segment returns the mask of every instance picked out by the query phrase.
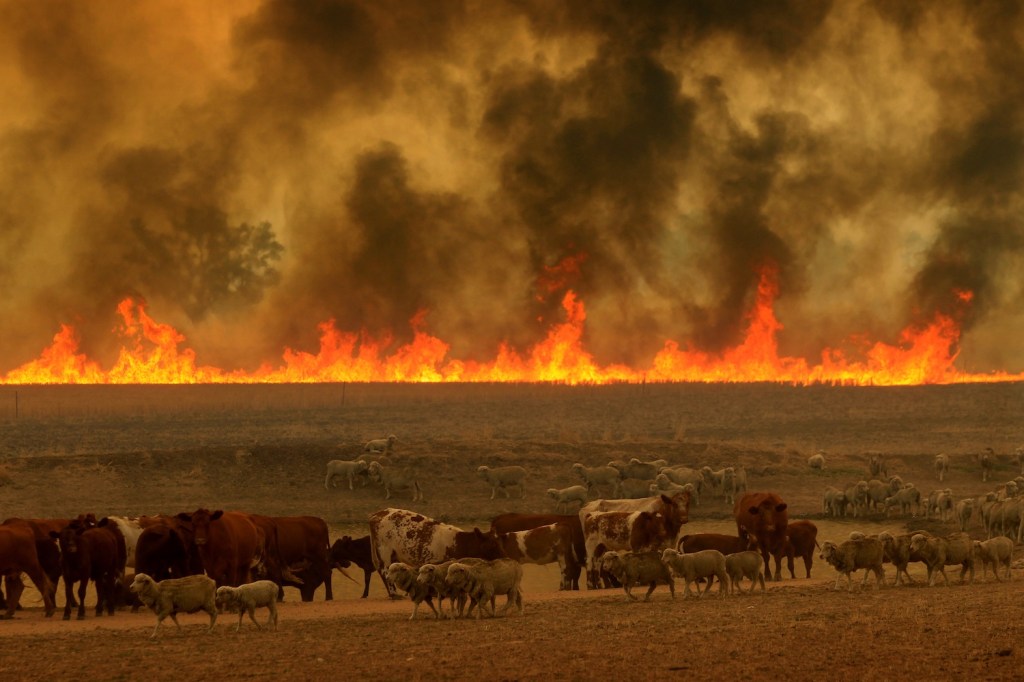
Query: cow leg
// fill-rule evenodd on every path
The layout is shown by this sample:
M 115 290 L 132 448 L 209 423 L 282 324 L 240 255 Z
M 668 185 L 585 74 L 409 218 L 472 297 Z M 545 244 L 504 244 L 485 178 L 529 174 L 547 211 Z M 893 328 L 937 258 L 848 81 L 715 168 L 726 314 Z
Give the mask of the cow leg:
M 765 569 L 764 573 L 767 580 L 771 580 L 772 576 L 770 564 L 770 560 L 771 556 L 769 551 L 767 547 L 763 545 L 761 549 Z M 779 578 L 777 575 L 776 577 L 777 581 Z
M 364 589 L 361 598 L 367 598 L 369 590 L 370 580 L 371 582 L 372 570 L 364 568 Z
M 77 614 L 77 620 L 85 620 L 85 598 L 88 585 L 89 582 L 88 573 L 85 573 L 79 583 L 78 597 L 79 603 Z
M 74 601 L 74 580 L 68 575 L 64 575 L 65 593 L 65 602 L 64 612 L 62 618 L 64 620 L 70 620 L 70 616 L 72 605 Z

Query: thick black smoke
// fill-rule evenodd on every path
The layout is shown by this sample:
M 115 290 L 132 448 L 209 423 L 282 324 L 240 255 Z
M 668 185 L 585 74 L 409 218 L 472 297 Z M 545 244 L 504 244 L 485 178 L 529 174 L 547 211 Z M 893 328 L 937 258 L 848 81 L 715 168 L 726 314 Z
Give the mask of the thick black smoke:
M 315 351 L 319 322 L 332 318 L 340 329 L 406 341 L 414 315 L 451 346 L 452 357 L 489 360 L 502 341 L 526 349 L 562 318 L 561 297 L 571 287 L 588 307 L 586 346 L 602 361 L 645 365 L 667 339 L 714 352 L 739 341 L 764 267 L 778 272 L 782 351 L 810 358 L 856 333 L 893 343 L 903 327 L 950 313 L 963 325 L 974 369 L 1021 369 L 1024 357 L 1006 353 L 1006 334 L 1024 328 L 1022 234 L 1024 162 L 1024 15 L 1018 2 L 666 2 L 508 0 L 491 3 L 344 0 L 114 3 L 25 2 L 0 0 L 0 80 L 8 99 L 0 116 L 0 315 L 0 373 L 36 356 L 62 321 L 79 326 L 87 352 L 109 360 L 117 346 L 109 334 L 117 301 L 129 295 L 148 301 L 150 314 L 183 330 L 202 362 L 230 368 L 277 362 L 284 347 Z

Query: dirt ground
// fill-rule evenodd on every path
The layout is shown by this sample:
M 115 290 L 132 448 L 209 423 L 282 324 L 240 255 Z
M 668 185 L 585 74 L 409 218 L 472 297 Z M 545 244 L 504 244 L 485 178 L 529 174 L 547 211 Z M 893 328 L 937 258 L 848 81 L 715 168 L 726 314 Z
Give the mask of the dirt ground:
M 972 455 L 989 446 L 999 455 L 996 483 L 1020 474 L 1010 456 L 1024 441 L 1024 385 L 1004 384 L 905 388 L 668 385 L 585 387 L 521 385 L 349 385 L 0 388 L 0 517 L 189 512 L 200 506 L 273 514 L 313 514 L 328 520 L 334 536 L 366 533 L 366 516 L 385 505 L 410 508 L 469 528 L 506 511 L 552 511 L 544 489 L 572 485 L 571 463 L 603 464 L 614 458 L 663 458 L 674 464 L 745 465 L 752 489 L 777 491 L 790 504 L 791 518 L 809 518 L 819 525 L 819 540 L 843 540 L 851 530 L 954 530 L 953 523 L 904 518 L 824 519 L 820 513 L 822 488 L 866 478 L 866 451 L 884 452 L 890 469 L 926 492 L 939 486 L 931 467 L 934 454 L 947 452 L 953 463 L 947 483 L 959 499 L 994 490 L 995 482 L 984 483 Z M 609 674 L 621 679 L 647 679 L 671 674 L 728 676 L 740 679 L 851 677 L 862 679 L 1020 679 L 1024 653 L 1019 603 L 1024 596 L 1020 569 L 1009 584 L 985 580 L 947 586 L 835 590 L 833 569 L 816 560 L 811 579 L 786 577 L 761 596 L 685 598 L 660 586 L 649 603 L 628 603 L 620 590 L 557 592 L 557 567 L 528 567 L 524 583 L 525 613 L 504 618 L 437 622 L 423 613 L 411 623 L 409 601 L 389 601 L 375 576 L 368 600 L 358 599 L 361 587 L 334 573 L 335 601 L 302 603 L 289 587 L 276 632 L 258 631 L 248 623 L 234 633 L 235 615 L 223 614 L 209 636 L 204 615 L 182 616 L 183 634 L 166 625 L 160 640 L 150 641 L 154 615 L 128 612 L 67 622 L 44 618 L 38 596 L 26 590 L 26 609 L 0 625 L 0 679 L 154 680 L 271 678 L 316 680 L 340 676 L 362 679 L 590 679 Z M 324 463 L 359 456 L 363 441 L 390 433 L 399 438 L 391 463 L 416 467 L 426 490 L 426 502 L 414 504 L 402 495 L 385 502 L 379 487 L 324 489 Z M 491 499 L 475 472 L 478 465 L 522 464 L 532 472 L 524 499 Z M 731 510 L 722 500 L 705 499 L 691 510 L 687 532 L 732 531 Z M 821 448 L 828 454 L 824 472 L 807 469 L 806 458 Z M 984 536 L 976 521 L 971 535 Z

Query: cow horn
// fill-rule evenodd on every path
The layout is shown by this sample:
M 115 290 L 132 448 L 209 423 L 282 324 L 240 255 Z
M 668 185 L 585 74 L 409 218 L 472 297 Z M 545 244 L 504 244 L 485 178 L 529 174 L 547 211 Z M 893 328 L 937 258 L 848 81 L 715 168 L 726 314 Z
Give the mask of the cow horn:
M 285 580 L 296 583 L 300 585 L 305 585 L 304 581 L 300 577 L 293 573 L 290 567 L 286 566 L 282 569 L 282 579 Z
M 359 583 L 343 569 L 337 564 L 335 564 L 335 568 L 343 575 L 351 581 L 357 585 L 359 585 Z

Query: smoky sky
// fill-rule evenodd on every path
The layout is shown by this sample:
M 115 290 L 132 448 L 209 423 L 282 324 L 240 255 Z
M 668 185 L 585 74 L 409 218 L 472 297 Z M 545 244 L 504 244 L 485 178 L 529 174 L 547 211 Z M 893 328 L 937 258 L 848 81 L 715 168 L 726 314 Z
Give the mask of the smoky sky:
M 646 364 L 669 338 L 695 350 L 719 351 L 739 341 L 764 267 L 777 269 L 781 352 L 810 359 L 856 335 L 895 344 L 902 329 L 948 313 L 964 326 L 962 345 L 971 371 L 1023 369 L 1024 261 L 1024 10 L 1018 2 L 636 2 L 252 0 L 218 3 L 160 0 L 145 3 L 0 0 L 0 79 L 5 95 L 0 136 L 0 372 L 33 359 L 64 322 L 77 326 L 85 353 L 106 361 L 117 351 L 115 305 L 127 295 L 146 302 L 150 315 L 183 331 L 201 363 L 243 369 L 278 361 L 285 347 L 316 352 L 319 322 L 399 343 L 412 337 L 414 316 L 459 359 L 491 359 L 502 342 L 524 350 L 562 319 L 561 296 L 571 288 L 587 306 L 585 345 L 603 363 Z

